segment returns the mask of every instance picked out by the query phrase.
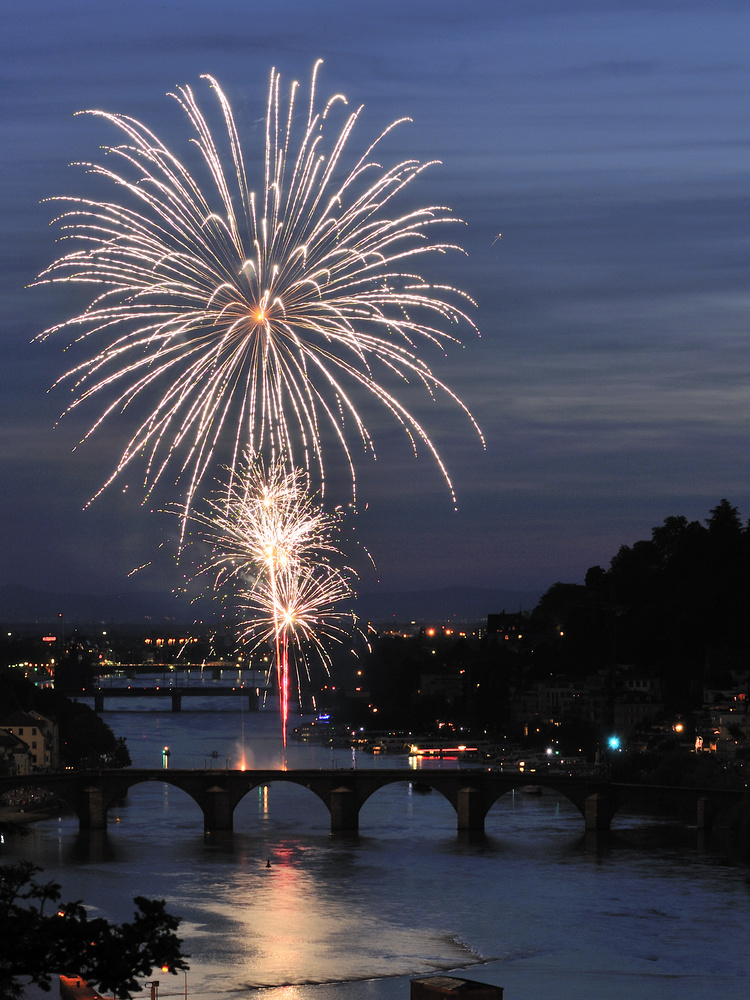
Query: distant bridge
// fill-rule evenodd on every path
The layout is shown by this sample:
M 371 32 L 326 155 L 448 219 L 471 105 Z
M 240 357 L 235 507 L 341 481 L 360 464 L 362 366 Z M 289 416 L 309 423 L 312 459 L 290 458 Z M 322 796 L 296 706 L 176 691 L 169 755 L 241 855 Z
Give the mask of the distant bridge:
M 257 711 L 258 707 L 260 692 L 270 690 L 270 686 L 254 684 L 250 686 L 239 685 L 230 687 L 214 685 L 198 686 L 148 686 L 108 687 L 94 688 L 83 695 L 94 698 L 94 711 L 99 712 L 104 711 L 105 698 L 135 698 L 152 697 L 171 698 L 171 712 L 180 712 L 182 708 L 182 699 L 192 697 L 246 697 L 249 711 Z
M 394 783 L 416 781 L 442 794 L 456 810 L 458 831 L 483 832 L 486 815 L 494 803 L 508 792 L 528 786 L 529 775 L 492 772 L 485 769 L 449 769 L 414 772 L 404 769 L 321 770 L 317 769 L 255 770 L 135 769 L 131 768 L 0 777 L 0 793 L 19 786 L 50 790 L 77 813 L 81 830 L 106 830 L 108 809 L 134 785 L 152 782 L 167 783 L 183 790 L 198 804 L 204 816 L 204 833 L 232 832 L 234 810 L 243 797 L 256 788 L 278 782 L 292 783 L 307 789 L 327 806 L 330 815 L 332 833 L 356 833 L 362 806 L 377 790 Z M 570 800 L 580 811 L 587 831 L 608 831 L 613 816 L 624 804 L 646 807 L 678 808 L 696 822 L 699 829 L 708 829 L 715 814 L 729 804 L 741 802 L 744 792 L 618 784 L 601 777 L 534 776 L 534 784 L 555 790 Z

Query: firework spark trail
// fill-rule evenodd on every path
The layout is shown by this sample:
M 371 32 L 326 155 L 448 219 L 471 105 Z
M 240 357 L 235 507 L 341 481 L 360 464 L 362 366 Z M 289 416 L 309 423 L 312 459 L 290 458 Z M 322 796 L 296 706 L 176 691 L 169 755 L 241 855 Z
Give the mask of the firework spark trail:
M 347 620 L 354 625 L 353 614 L 335 610 L 338 603 L 353 596 L 351 582 L 353 570 L 333 568 L 329 560 L 342 555 L 333 537 L 340 525 L 340 516 L 326 513 L 308 492 L 306 475 L 299 470 L 288 472 L 280 459 L 268 468 L 247 454 L 234 470 L 226 470 L 232 485 L 220 484 L 216 497 L 208 503 L 205 511 L 192 510 L 190 520 L 201 527 L 203 539 L 211 546 L 211 553 L 199 572 L 214 574 L 214 588 L 218 591 L 226 582 L 240 582 L 239 610 L 243 620 L 241 641 L 249 642 L 251 652 L 266 641 L 274 646 L 284 745 L 287 731 L 291 658 L 297 672 L 298 695 L 301 703 L 303 674 L 309 682 L 309 660 L 304 649 L 313 648 L 326 667 L 330 662 L 323 638 L 340 640 L 347 634 L 337 623 Z
M 218 99 L 224 126 L 214 135 L 189 86 L 172 95 L 187 114 L 199 154 L 197 169 L 208 169 L 211 181 L 204 189 L 189 168 L 143 124 L 125 115 L 90 110 L 125 134 L 123 144 L 103 148 L 113 165 L 83 163 L 89 172 L 117 186 L 119 201 L 61 197 L 72 206 L 59 217 L 63 238 L 74 244 L 39 276 L 38 283 L 72 282 L 95 286 L 96 293 L 85 311 L 42 332 L 40 339 L 65 330 L 77 341 L 95 341 L 94 353 L 64 374 L 77 394 L 69 410 L 97 397 L 109 400 L 84 439 L 112 415 L 137 403 L 145 412 L 101 492 L 140 455 L 145 459 L 144 486 L 148 495 L 170 466 L 185 483 L 182 532 L 219 445 L 231 452 L 230 469 L 246 451 L 314 472 L 325 487 L 320 428 L 329 423 L 348 460 L 353 492 L 356 478 L 349 438 L 353 434 L 374 455 L 374 445 L 355 401 L 362 389 L 384 405 L 409 436 L 415 453 L 420 442 L 432 453 L 456 502 L 449 475 L 426 429 L 377 376 L 418 382 L 433 396 L 440 391 L 460 407 L 482 437 L 468 409 L 417 354 L 420 342 L 444 348 L 457 338 L 445 329 L 472 322 L 458 304 L 472 301 L 459 290 L 427 283 L 411 266 L 421 255 L 461 249 L 432 239 L 435 224 L 460 221 L 439 205 L 389 215 L 392 203 L 430 165 L 407 159 L 385 168 L 374 159 L 376 147 L 400 121 L 388 126 L 347 171 L 344 156 L 362 107 L 345 114 L 344 124 L 329 144 L 333 109 L 347 102 L 338 94 L 316 111 L 316 63 L 301 130 L 295 83 L 284 114 L 279 74 L 272 70 L 266 115 L 264 167 L 259 196 L 250 188 L 241 140 L 228 101 L 215 80 L 205 77 Z

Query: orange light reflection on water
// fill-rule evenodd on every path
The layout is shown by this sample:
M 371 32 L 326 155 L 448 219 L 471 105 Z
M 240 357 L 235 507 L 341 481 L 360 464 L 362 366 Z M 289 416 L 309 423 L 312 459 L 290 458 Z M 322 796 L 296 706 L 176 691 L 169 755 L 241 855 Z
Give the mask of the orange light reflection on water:
M 466 964 L 468 955 L 459 941 L 446 940 L 441 930 L 404 924 L 397 900 L 382 899 L 380 907 L 372 908 L 359 897 L 356 880 L 342 892 L 347 880 L 340 871 L 331 879 L 328 864 L 317 865 L 329 852 L 302 840 L 284 837 L 268 842 L 265 851 L 253 850 L 242 858 L 218 895 L 203 899 L 201 924 L 187 927 L 194 970 L 191 986 L 195 994 L 214 1000 L 236 990 L 273 989 L 275 1000 L 298 997 L 300 988 L 336 981 L 353 983 L 390 976 L 406 975 L 428 967 L 421 956 L 440 954 L 441 961 L 453 965 Z M 242 946 L 227 962 L 227 954 L 216 952 L 216 921 Z M 268 806 L 267 789 L 260 789 L 260 805 L 263 810 Z M 347 867 L 346 854 L 338 859 Z M 357 996 L 356 984 L 350 996 Z

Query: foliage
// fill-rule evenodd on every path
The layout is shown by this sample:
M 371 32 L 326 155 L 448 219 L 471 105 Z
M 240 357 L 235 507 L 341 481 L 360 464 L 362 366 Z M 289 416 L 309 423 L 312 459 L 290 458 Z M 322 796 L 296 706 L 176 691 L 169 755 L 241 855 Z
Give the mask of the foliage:
M 40 713 L 54 715 L 60 727 L 60 748 L 62 761 L 67 767 L 128 767 L 132 762 L 124 739 L 116 737 L 111 729 L 90 706 L 69 699 L 48 688 L 37 693 L 36 699 Z M 45 711 L 48 705 L 49 712 Z
M 0 866 L 0 940 L 4 943 L 0 952 L 0 1000 L 19 996 L 19 980 L 26 979 L 49 991 L 53 976 L 60 974 L 78 975 L 103 990 L 124 998 L 141 989 L 137 979 L 147 977 L 155 966 L 173 973 L 189 968 L 181 951 L 181 939 L 174 934 L 181 920 L 167 913 L 164 902 L 138 896 L 134 898 L 136 909 L 132 921 L 118 925 L 101 918 L 90 919 L 81 901 L 61 904 L 60 885 L 51 881 L 43 883 L 35 879 L 40 870 L 29 862 Z

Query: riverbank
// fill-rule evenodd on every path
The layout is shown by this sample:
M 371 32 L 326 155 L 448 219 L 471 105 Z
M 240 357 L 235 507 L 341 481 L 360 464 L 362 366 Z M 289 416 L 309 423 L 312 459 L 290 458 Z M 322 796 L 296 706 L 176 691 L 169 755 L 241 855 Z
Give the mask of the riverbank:
M 60 814 L 62 806 L 56 799 L 54 802 L 41 805 L 28 807 L 12 806 L 0 806 L 0 826 L 7 825 L 27 825 L 31 823 L 56 817 Z

